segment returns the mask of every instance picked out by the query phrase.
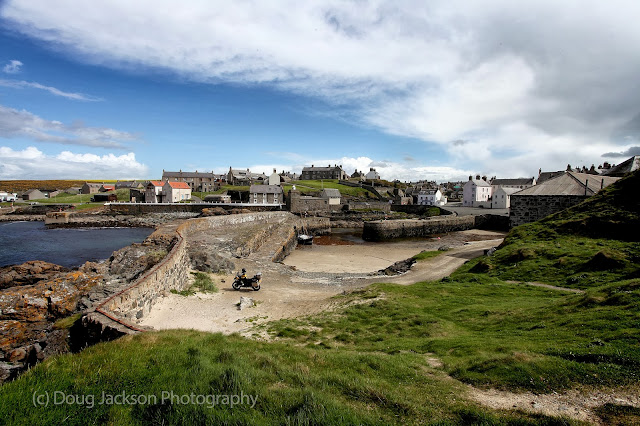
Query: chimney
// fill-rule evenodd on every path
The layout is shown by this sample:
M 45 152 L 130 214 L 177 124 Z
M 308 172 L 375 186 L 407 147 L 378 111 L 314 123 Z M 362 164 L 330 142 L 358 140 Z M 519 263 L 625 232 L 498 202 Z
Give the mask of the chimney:
M 486 182 L 487 180 L 487 176 L 483 176 L 482 179 L 483 180 Z
M 480 175 L 476 175 L 476 179 L 475 177 L 476 180 L 480 180 Z
M 470 175 L 469 177 L 469 181 L 473 180 L 473 176 Z
M 313 163 L 311 167 L 313 168 L 314 167 Z

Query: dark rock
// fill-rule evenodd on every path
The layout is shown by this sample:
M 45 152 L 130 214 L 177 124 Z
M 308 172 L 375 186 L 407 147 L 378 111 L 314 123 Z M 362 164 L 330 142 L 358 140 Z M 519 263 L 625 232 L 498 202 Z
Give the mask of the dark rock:
M 206 208 L 202 210 L 201 216 L 204 217 L 214 216 L 223 215 L 227 215 L 230 213 L 224 209 L 220 207 L 215 207 L 213 208 Z
M 392 265 L 384 269 L 377 271 L 377 275 L 396 275 L 401 274 L 407 272 L 411 269 L 412 265 L 416 263 L 416 259 L 410 258 L 408 259 L 396 262 Z
M 42 261 L 30 261 L 19 265 L 13 265 L 0 268 L 0 289 L 4 289 L 17 286 L 23 286 L 36 284 L 40 281 L 53 278 L 69 271 L 66 267 Z

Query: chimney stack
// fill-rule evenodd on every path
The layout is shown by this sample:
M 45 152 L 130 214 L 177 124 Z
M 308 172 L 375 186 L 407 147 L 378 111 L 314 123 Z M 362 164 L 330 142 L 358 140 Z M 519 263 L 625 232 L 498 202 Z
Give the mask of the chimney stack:
M 470 175 L 469 177 L 469 181 L 473 180 L 473 176 Z
M 476 179 L 475 177 L 476 180 L 480 180 L 480 175 L 476 175 Z

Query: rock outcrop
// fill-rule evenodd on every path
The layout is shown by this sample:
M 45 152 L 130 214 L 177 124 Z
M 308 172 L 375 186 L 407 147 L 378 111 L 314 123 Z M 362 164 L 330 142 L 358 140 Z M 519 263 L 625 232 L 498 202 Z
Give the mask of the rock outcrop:
M 0 289 L 4 289 L 12 287 L 31 285 L 43 280 L 50 279 L 69 271 L 70 270 L 59 265 L 41 261 L 30 261 L 19 265 L 13 265 L 0 268 Z

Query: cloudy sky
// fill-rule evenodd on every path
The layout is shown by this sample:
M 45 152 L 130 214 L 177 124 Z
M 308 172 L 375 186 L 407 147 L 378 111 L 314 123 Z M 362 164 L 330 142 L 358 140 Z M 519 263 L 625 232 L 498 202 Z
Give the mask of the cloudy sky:
M 0 7 L 0 179 L 93 178 L 160 178 L 163 169 L 225 172 L 230 166 L 268 172 L 273 168 L 298 172 L 306 165 L 342 164 L 349 173 L 375 167 L 384 179 L 453 181 L 476 173 L 502 177 L 536 176 L 539 170 L 564 169 L 568 163 L 588 166 L 606 161 L 616 163 L 640 152 L 640 25 L 640 1 L 541 0 L 351 1 L 248 0 L 224 1 L 112 0 L 108 2 L 57 0 L 54 8 L 48 0 L 5 0 Z

